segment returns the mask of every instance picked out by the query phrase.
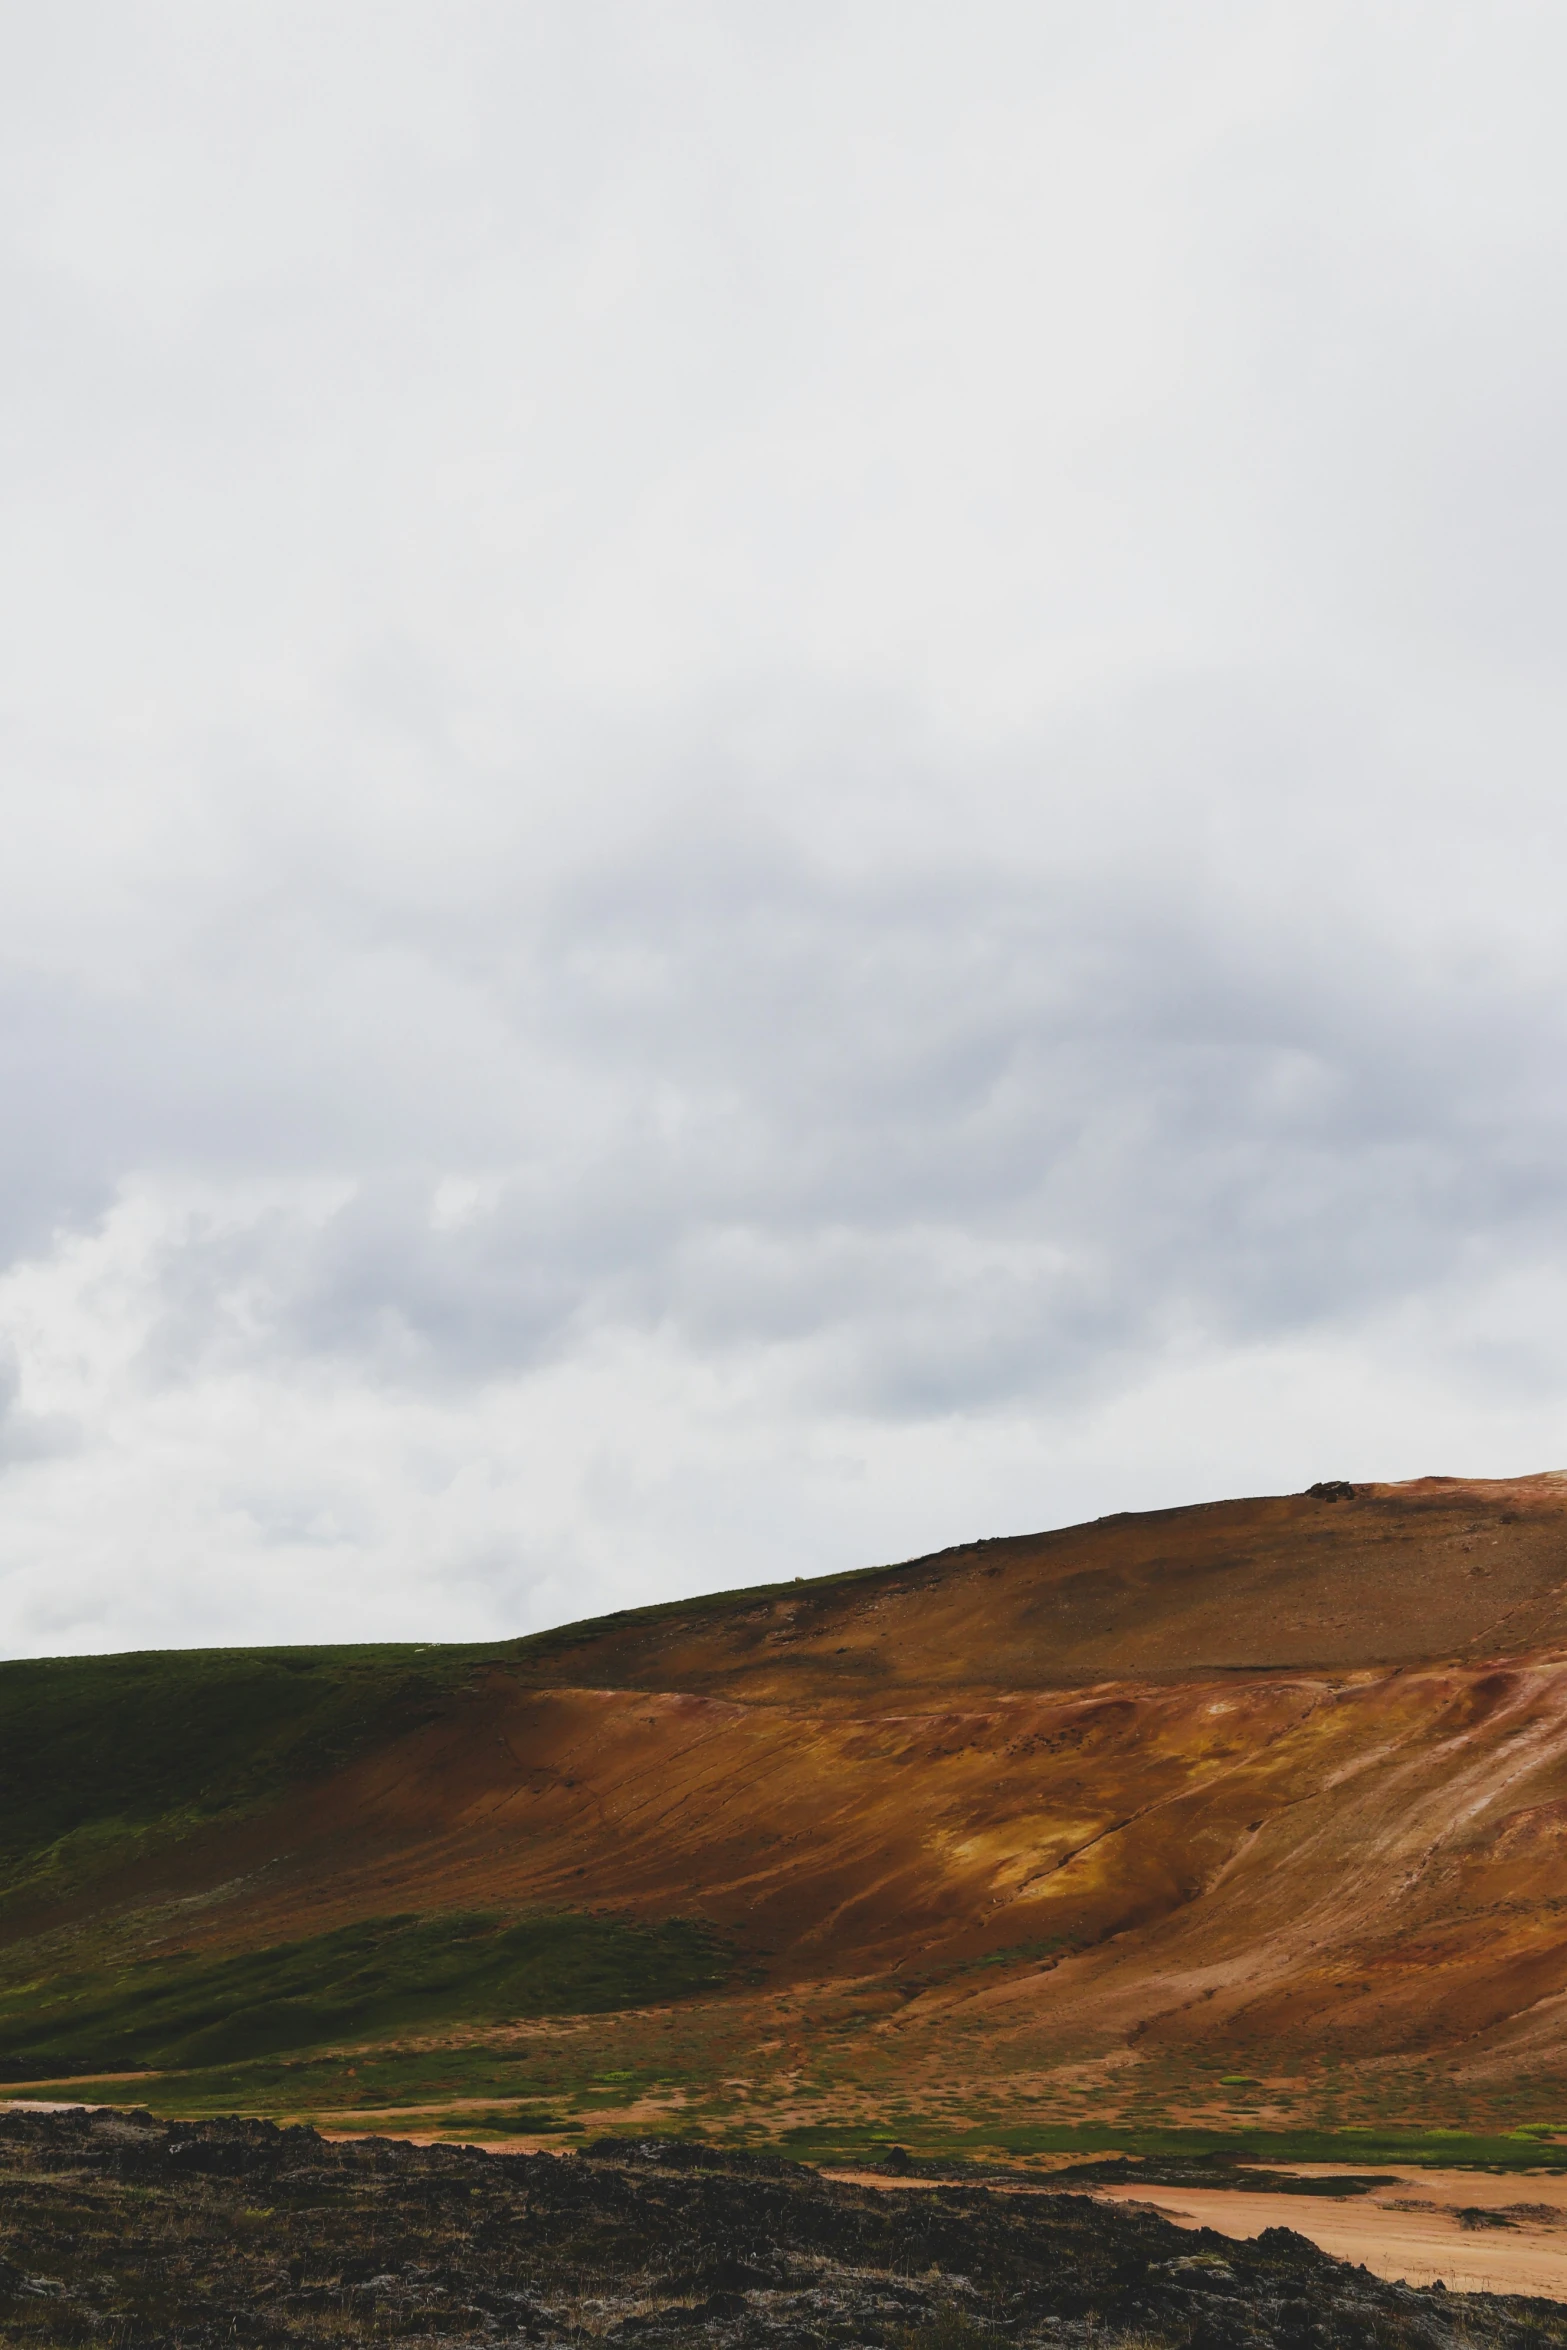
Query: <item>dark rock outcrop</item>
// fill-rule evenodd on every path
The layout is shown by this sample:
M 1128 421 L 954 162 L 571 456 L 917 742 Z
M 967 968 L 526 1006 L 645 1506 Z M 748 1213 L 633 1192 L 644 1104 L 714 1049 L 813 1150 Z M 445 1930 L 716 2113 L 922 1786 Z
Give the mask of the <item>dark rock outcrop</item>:
M 1287 2228 L 1241 2243 L 1077 2195 L 945 2186 L 886 2192 L 826 2180 L 801 2165 L 697 2146 L 611 2140 L 558 2159 L 372 2139 L 341 2143 L 260 2122 L 161 2123 L 140 2112 L 0 2115 L 0 2339 L 17 2346 L 112 2342 L 121 2350 L 216 2350 L 216 2345 L 419 2341 L 426 2345 L 622 2343 L 649 2350 L 703 2343 L 715 2350 L 1004 2350 L 1049 2345 L 1181 2344 L 1185 2350 L 1454 2350 L 1567 2348 L 1567 2308 L 1548 2302 L 1411 2290 L 1333 2260 Z

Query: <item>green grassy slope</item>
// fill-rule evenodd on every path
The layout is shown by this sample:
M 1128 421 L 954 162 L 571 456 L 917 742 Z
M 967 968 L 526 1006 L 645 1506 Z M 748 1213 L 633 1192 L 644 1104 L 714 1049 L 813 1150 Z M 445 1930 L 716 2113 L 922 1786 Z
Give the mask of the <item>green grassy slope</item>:
M 554 1912 L 516 1921 L 475 1914 L 375 1919 L 275 1948 L 212 1959 L 155 1960 L 0 1986 L 0 2078 L 143 2067 L 195 2067 L 307 2049 L 344 2038 L 361 2041 L 427 2027 L 558 2014 L 592 2014 L 681 1996 L 722 1983 L 729 1971 L 729 1953 L 710 1931 L 678 1919 L 647 1927 L 611 1917 Z
M 733 1969 L 728 1947 L 702 1923 L 677 1919 L 646 1926 L 606 1914 L 383 1916 L 281 1946 L 224 1956 L 143 1955 L 116 1893 L 134 1863 L 248 1818 L 457 1704 L 479 1661 L 527 1652 L 516 1643 L 167 1652 L 0 1663 L 0 2079 L 67 2078 L 95 2070 L 212 2066 L 398 2034 L 553 2014 L 584 2015 L 679 1998 L 726 1981 Z
M 666 1635 L 794 1590 L 785 1584 L 661 1603 L 509 1641 L 167 1651 L 0 1662 L 0 1935 L 22 1914 L 201 1830 L 242 1819 L 447 1710 L 486 1658 L 545 1680 L 574 1679 L 573 1665 L 610 1641 L 636 1651 L 650 1633 Z M 817 1581 L 816 1590 L 895 1572 L 876 1569 Z
M 160 1652 L 0 1663 L 0 1930 L 22 1910 L 59 1899 L 93 1878 L 210 1825 L 258 1810 L 290 1788 L 324 1776 L 359 1751 L 398 1734 L 448 1703 L 482 1648 L 364 1647 Z

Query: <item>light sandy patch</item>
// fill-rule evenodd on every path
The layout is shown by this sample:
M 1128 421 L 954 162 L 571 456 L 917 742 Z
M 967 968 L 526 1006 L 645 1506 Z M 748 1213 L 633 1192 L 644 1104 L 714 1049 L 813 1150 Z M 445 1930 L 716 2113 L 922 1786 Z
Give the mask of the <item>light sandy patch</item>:
M 10 2110 L 39 2113 L 70 2112 L 93 2112 L 111 2109 L 100 2104 L 94 2104 L 78 2100 L 38 2100 L 19 2098 L 6 2099 L 0 2111 Z
M 1155 2208 L 1180 2226 L 1209 2227 L 1235 2238 L 1257 2237 L 1267 2227 L 1287 2227 L 1336 2257 L 1362 2265 L 1381 2278 L 1419 2285 L 1440 2281 L 1450 2289 L 1536 2295 L 1567 2302 L 1567 2180 L 1558 2175 L 1517 2174 L 1501 2177 L 1467 2171 L 1389 2170 L 1395 2183 L 1358 2198 L 1328 2198 L 1131 2184 L 1092 2190 L 1103 2199 Z M 1513 2219 L 1509 2227 L 1468 2229 L 1457 2215 L 1465 2209 L 1505 2212 Z M 1325 2175 L 1333 2166 L 1299 2166 L 1298 2175 Z
M 1155 2211 L 1181 2227 L 1208 2227 L 1233 2238 L 1253 2238 L 1269 2227 L 1287 2227 L 1336 2257 L 1362 2265 L 1379 2277 L 1421 2285 L 1441 2281 L 1448 2289 L 1532 2295 L 1567 2302 L 1567 2176 L 1388 2170 L 1389 2185 L 1362 2197 L 1328 2198 L 1136 2184 L 1076 2189 L 1132 2208 Z M 918 2189 L 962 2181 L 836 2167 L 822 2175 L 883 2190 Z M 988 2180 L 992 2192 L 1028 2195 L 1062 2191 L 1048 2181 Z M 1457 2214 L 1464 2209 L 1505 2212 L 1513 2223 L 1505 2228 L 1466 2228 Z M 1299 2165 L 1294 2175 L 1333 2175 L 1345 2166 Z

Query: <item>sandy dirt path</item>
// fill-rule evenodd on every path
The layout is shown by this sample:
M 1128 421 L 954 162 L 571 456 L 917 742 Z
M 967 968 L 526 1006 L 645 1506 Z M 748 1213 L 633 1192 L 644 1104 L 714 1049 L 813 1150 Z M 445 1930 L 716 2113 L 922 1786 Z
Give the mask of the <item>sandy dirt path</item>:
M 1497 2176 L 1473 2172 L 1397 2171 L 1395 2184 L 1356 2198 L 1338 2199 L 1170 2187 L 1111 2187 L 1094 2190 L 1104 2198 L 1153 2207 L 1179 2225 L 1210 2227 L 1233 2237 L 1253 2237 L 1269 2226 L 1288 2227 L 1339 2258 L 1362 2264 L 1375 2275 L 1419 2285 L 1441 2280 L 1450 2289 L 1530 2294 L 1567 2302 L 1567 2178 L 1544 2174 Z M 1506 2215 L 1506 2226 L 1465 2225 L 1459 2214 L 1466 2211 Z M 1300 2166 L 1300 2175 L 1321 2174 L 1329 2166 Z

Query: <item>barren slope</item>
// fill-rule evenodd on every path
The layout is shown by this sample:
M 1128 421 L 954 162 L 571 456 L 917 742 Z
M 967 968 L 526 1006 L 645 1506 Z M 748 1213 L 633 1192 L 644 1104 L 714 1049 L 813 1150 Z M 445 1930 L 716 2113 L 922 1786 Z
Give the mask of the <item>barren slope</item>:
M 145 1984 L 178 1952 L 187 1969 L 400 1916 L 514 1919 L 569 1913 L 646 1929 L 620 2005 L 681 2014 L 685 2070 L 731 2076 L 787 2120 L 830 2043 L 841 2091 L 939 2101 L 960 2078 L 1035 2110 L 1086 2111 L 1140 2097 L 1199 2110 L 1224 2070 L 1253 2074 L 1280 2111 L 1352 2112 L 1374 2088 L 1384 2110 L 1441 2118 L 1455 2093 L 1496 2120 L 1567 2106 L 1567 1483 L 1554 1475 L 1495 1485 L 1444 1480 L 1124 1517 L 1050 1535 L 978 1544 L 892 1569 L 645 1611 L 502 1648 L 394 1659 L 333 1744 L 301 1737 L 262 1771 L 228 1757 L 240 1797 L 128 1838 L 78 1823 L 56 1868 L 21 1868 L 4 1929 L 29 1980 L 135 1958 Z M 152 2046 L 127 2025 L 81 2042 L 84 2063 Z M 19 2070 L 47 1987 L 8 2004 Z M 668 1920 L 712 1931 L 725 1955 L 706 1975 Z M 496 1993 L 495 2016 L 558 2008 Z M 58 2068 L 69 2018 L 38 2041 Z M 287 2002 L 264 2048 L 290 2045 Z M 599 2062 L 621 2027 L 595 2026 Z

